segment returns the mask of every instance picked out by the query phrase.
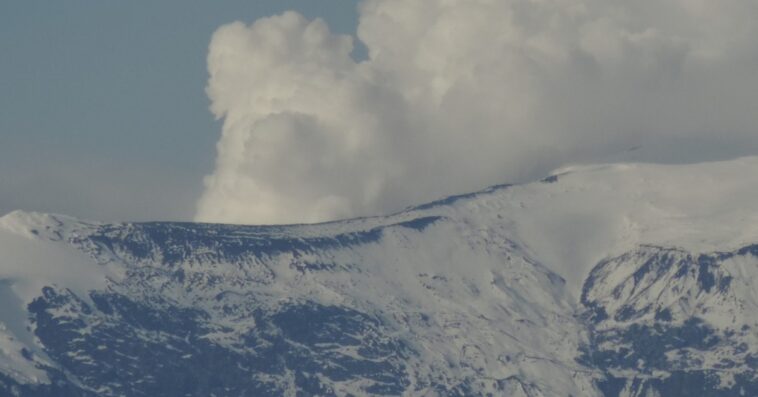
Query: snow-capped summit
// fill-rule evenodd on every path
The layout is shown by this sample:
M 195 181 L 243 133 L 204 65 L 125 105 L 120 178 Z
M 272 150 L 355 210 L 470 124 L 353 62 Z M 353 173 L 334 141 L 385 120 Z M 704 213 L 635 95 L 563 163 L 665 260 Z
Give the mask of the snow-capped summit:
M 256 226 L 161 222 L 108 224 L 85 222 L 57 215 L 15 212 L 0 218 L 0 298 L 11 303 L 0 310 L 0 394 L 27 396 L 194 395 L 406 395 L 621 396 L 758 395 L 758 158 L 743 158 L 730 161 L 684 165 L 624 164 L 570 167 L 532 184 L 495 186 L 480 192 L 451 197 L 390 215 L 310 225 Z
M 17 210 L 0 217 L 0 229 L 29 237 L 35 237 L 40 229 L 45 230 L 52 228 L 56 228 L 62 224 L 55 215 L 35 212 L 30 212 Z M 69 218 L 68 221 L 76 221 L 72 218 Z

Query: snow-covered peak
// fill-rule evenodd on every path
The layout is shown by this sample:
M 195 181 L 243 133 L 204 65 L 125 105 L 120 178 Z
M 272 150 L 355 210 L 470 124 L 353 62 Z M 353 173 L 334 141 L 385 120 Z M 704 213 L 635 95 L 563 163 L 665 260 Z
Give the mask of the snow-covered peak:
M 461 216 L 485 228 L 500 224 L 512 238 L 521 243 L 540 261 L 568 280 L 571 291 L 577 293 L 590 268 L 604 258 L 617 255 L 640 245 L 649 244 L 676 247 L 695 253 L 732 250 L 758 240 L 758 157 L 747 157 L 728 161 L 680 165 L 642 164 L 623 164 L 568 167 L 557 171 L 543 181 L 514 186 L 455 203 L 453 207 Z
M 23 236 L 30 238 L 46 237 L 47 239 L 57 240 L 61 239 L 63 233 L 69 232 L 84 225 L 91 225 L 91 222 L 85 222 L 73 217 L 62 215 L 19 210 L 15 210 L 0 217 L 0 230 L 5 230 Z
M 567 280 L 570 292 L 577 298 L 583 281 L 593 265 L 606 258 L 618 255 L 640 245 L 648 244 L 675 247 L 694 253 L 733 250 L 758 240 L 758 157 L 744 157 L 726 161 L 691 164 L 612 164 L 567 166 L 554 171 L 551 176 L 540 181 L 518 185 L 502 185 L 474 193 L 455 196 L 384 217 L 380 216 L 310 225 L 272 226 L 244 230 L 264 236 L 294 236 L 303 237 L 341 234 L 398 224 L 427 216 L 445 216 L 495 238 L 503 237 L 518 242 L 534 257 Z M 42 237 L 52 240 L 78 233 L 96 225 L 65 216 L 32 212 L 15 211 L 0 218 L 0 228 L 28 237 Z
M 23 285 L 33 286 L 32 290 L 23 296 L 31 296 L 39 291 L 41 285 L 57 285 L 79 291 L 86 291 L 94 287 L 103 285 L 106 277 L 106 268 L 97 264 L 90 258 L 70 245 L 70 240 L 91 231 L 96 225 L 67 216 L 23 211 L 13 211 L 0 218 L 0 253 L 2 253 L 2 263 L 0 267 L 0 280 L 16 286 L 17 291 Z

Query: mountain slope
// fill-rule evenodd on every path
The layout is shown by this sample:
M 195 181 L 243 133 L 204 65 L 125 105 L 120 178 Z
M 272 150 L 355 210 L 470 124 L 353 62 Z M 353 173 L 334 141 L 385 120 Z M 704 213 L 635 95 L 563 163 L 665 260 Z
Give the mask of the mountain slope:
M 0 310 L 0 395 L 150 395 L 154 396 L 327 395 L 380 395 L 649 396 L 758 394 L 757 366 L 758 262 L 758 199 L 758 158 L 746 158 L 725 162 L 678 166 L 632 165 L 576 167 L 532 184 L 494 187 L 477 193 L 449 198 L 391 215 L 314 225 L 252 226 L 175 223 L 100 224 L 54 215 L 14 212 L 0 219 L 0 297 L 11 304 Z

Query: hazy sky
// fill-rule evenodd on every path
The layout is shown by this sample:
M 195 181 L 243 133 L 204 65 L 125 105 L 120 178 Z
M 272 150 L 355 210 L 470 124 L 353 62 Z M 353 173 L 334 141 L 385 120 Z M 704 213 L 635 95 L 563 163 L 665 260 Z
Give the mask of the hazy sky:
M 117 1 L 49 1 L 3 0 L 0 6 L 0 215 L 15 209 L 54 212 L 105 220 L 192 219 L 195 209 L 195 203 L 202 191 L 202 178 L 213 170 L 215 147 L 221 128 L 208 109 L 209 101 L 204 91 L 208 76 L 206 61 L 211 34 L 221 25 L 237 20 L 247 22 L 294 8 L 311 18 L 322 17 L 338 32 L 354 32 L 356 23 L 355 0 L 325 0 Z
M 309 222 L 392 211 L 414 204 L 499 183 L 533 180 L 569 163 L 625 161 L 695 162 L 758 154 L 758 6 L 756 0 L 640 0 L 571 0 L 549 1 L 503 0 L 364 0 L 356 10 L 356 1 L 250 1 L 216 2 L 4 2 L 0 7 L 0 88 L 0 213 L 17 208 L 58 212 L 102 220 L 187 219 L 241 223 Z

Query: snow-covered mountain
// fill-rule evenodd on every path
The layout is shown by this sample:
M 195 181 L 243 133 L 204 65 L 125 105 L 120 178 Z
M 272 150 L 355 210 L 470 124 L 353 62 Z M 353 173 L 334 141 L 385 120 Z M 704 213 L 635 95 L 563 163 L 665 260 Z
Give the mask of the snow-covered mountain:
M 411 208 L 396 214 L 313 225 L 253 226 L 157 222 L 110 224 L 88 222 L 57 215 L 13 212 L 0 219 L 0 396 L 265 396 L 356 395 L 461 396 L 758 396 L 758 157 L 690 165 L 611 165 L 567 168 L 539 182 L 512 186 L 504 185 Z

